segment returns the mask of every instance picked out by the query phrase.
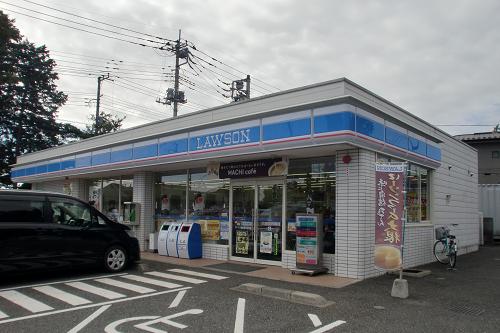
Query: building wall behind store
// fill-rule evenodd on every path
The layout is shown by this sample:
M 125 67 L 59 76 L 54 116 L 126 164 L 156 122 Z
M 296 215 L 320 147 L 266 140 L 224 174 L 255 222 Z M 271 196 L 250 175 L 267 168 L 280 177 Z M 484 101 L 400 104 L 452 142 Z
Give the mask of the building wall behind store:
M 433 174 L 431 180 L 431 220 L 435 226 L 456 224 L 460 224 L 456 227 L 450 226 L 452 234 L 456 235 L 459 242 L 459 254 L 467 253 L 478 249 L 479 241 L 478 204 L 478 158 L 477 151 L 458 141 L 449 137 L 443 135 L 442 138 L 444 142 L 441 146 L 442 154 L 442 164 Z

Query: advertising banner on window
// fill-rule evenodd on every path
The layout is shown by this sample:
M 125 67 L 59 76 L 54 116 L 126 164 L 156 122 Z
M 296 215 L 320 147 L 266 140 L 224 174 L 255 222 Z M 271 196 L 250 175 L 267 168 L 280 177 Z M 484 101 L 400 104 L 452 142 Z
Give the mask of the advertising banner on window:
M 389 270 L 393 270 L 400 269 L 402 265 L 402 252 L 404 212 L 405 204 L 404 192 L 406 169 L 406 163 L 376 163 L 376 205 L 375 228 L 375 266 L 382 269 Z
M 230 178 L 241 178 L 258 177 L 279 176 L 286 175 L 288 171 L 288 164 L 280 159 L 262 159 L 264 160 L 245 161 L 230 163 L 220 163 L 219 176 L 221 179 Z

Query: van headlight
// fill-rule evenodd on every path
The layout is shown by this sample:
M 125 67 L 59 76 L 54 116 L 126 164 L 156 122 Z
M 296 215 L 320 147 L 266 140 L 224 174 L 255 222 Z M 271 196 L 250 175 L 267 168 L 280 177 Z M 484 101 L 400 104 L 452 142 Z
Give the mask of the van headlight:
M 134 238 L 136 238 L 136 235 L 134 231 L 132 230 L 125 230 L 125 231 L 129 237 Z

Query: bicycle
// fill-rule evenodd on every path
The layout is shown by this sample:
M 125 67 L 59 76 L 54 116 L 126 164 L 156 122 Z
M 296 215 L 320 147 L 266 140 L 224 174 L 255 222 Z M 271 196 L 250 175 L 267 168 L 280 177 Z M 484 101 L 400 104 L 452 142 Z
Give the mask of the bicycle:
M 452 269 L 455 267 L 457 258 L 458 245 L 457 240 L 455 236 L 450 234 L 450 230 L 446 227 L 436 228 L 436 241 L 433 248 L 433 253 L 438 262 L 445 264 L 449 264 L 449 268 Z M 456 226 L 459 224 L 452 224 L 452 226 Z

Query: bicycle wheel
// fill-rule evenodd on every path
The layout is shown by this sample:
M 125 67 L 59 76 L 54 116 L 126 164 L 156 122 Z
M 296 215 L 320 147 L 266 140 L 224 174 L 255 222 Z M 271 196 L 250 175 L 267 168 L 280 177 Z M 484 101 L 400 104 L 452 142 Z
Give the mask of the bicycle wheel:
M 448 264 L 450 257 L 449 259 L 446 243 L 440 240 L 439 240 L 435 242 L 433 250 L 433 253 L 438 262 L 442 263 L 443 264 Z
M 454 268 L 456 264 L 457 256 L 456 250 L 455 252 L 453 249 L 449 255 L 449 264 L 450 268 Z

